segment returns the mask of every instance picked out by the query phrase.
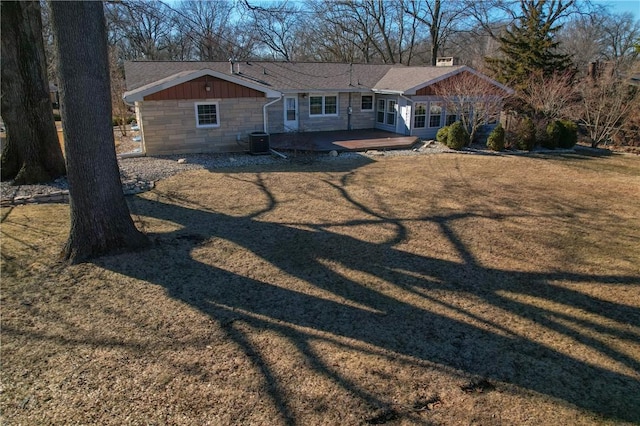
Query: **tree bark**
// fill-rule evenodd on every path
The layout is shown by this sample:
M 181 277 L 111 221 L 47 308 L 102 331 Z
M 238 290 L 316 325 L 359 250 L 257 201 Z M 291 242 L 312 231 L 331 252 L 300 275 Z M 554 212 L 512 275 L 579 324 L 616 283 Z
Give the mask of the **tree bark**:
M 24 184 L 48 182 L 65 174 L 65 164 L 56 131 L 49 94 L 49 87 L 44 49 L 40 6 L 37 1 L 24 2 L 2 1 L 0 18 L 2 59 L 1 72 L 1 90 L 0 113 L 3 118 L 7 132 L 6 144 L 2 152 L 1 169 L 1 180 L 14 179 L 14 184 Z
M 52 1 L 51 5 L 53 26 L 59 63 L 60 87 L 69 186 L 71 224 L 69 237 L 63 252 L 64 258 L 75 264 L 104 254 L 144 247 L 148 242 L 147 237 L 136 229 L 123 195 L 116 155 L 111 118 L 111 102 L 106 29 L 102 2 L 64 2 Z
M 436 67 L 437 62 L 440 40 L 439 38 L 441 29 L 441 4 L 440 0 L 435 0 L 431 15 L 432 15 L 432 20 L 431 25 L 429 28 L 431 39 L 431 65 Z

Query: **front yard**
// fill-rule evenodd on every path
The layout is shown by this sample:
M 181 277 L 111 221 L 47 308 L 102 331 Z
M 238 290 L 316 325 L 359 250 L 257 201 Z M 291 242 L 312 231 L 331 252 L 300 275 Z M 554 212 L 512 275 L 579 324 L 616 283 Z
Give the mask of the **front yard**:
M 477 156 L 457 153 L 332 163 L 265 166 L 235 170 L 190 171 L 159 182 L 154 190 L 128 199 L 137 223 L 155 243 L 146 251 L 103 258 L 92 263 L 66 267 L 55 262 L 68 230 L 67 205 L 22 206 L 2 209 L 2 417 L 6 424 L 258 424 L 262 425 L 455 424 L 639 424 L 640 420 L 640 158 L 626 155 Z

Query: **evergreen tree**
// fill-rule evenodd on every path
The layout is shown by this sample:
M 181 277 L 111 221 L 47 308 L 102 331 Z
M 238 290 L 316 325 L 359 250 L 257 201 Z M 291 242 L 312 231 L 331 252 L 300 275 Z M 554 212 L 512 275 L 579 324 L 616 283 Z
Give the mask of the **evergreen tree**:
M 499 51 L 503 54 L 498 58 L 487 58 L 487 61 L 497 80 L 510 85 L 518 90 L 525 87 L 530 75 L 536 74 L 548 77 L 554 74 L 561 74 L 569 70 L 572 62 L 568 55 L 560 53 L 557 48 L 559 43 L 556 39 L 556 35 L 562 25 L 557 22 L 566 15 L 575 0 L 521 0 L 521 15 L 515 23 L 511 25 L 499 39 L 500 43 Z

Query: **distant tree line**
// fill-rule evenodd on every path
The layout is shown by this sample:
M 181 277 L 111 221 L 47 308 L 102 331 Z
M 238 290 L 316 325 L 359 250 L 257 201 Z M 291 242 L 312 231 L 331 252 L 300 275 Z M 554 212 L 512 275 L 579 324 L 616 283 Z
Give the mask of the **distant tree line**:
M 621 77 L 638 68 L 640 35 L 640 20 L 635 20 L 631 14 L 614 14 L 605 7 L 588 1 L 568 0 L 334 0 L 291 1 L 221 0 L 209 2 L 185 1 L 173 3 L 142 0 L 125 0 L 106 3 L 108 37 L 114 65 L 120 68 L 111 78 L 124 79 L 122 64 L 128 60 L 195 60 L 199 61 L 254 60 L 309 61 L 434 65 L 438 57 L 454 57 L 458 64 L 468 65 L 489 75 L 517 90 L 516 102 L 511 105 L 516 113 L 533 119 L 539 136 L 553 120 L 572 119 L 581 123 L 581 128 L 594 147 L 621 134 L 627 140 L 635 138 L 637 116 L 626 131 L 621 124 L 629 114 L 624 110 L 637 99 L 624 91 L 615 78 L 608 78 L 609 87 L 589 86 L 583 77 L 588 74 L 589 64 L 599 62 Z M 625 101 L 597 107 L 604 112 L 615 110 L 607 120 L 592 112 L 594 103 L 603 91 Z M 554 98 L 531 104 L 531 98 L 540 97 L 542 93 Z M 544 108 L 562 99 L 563 106 L 555 105 L 551 113 Z M 552 84 L 558 91 L 539 90 Z M 111 87 L 124 87 L 120 81 Z M 119 96 L 114 95 L 114 102 L 118 103 Z M 123 111 L 122 104 L 114 109 Z
M 573 64 L 582 71 L 592 61 L 613 61 L 620 65 L 628 65 L 638 58 L 639 52 L 635 48 L 640 38 L 640 22 L 630 14 L 616 15 L 599 5 L 571 0 L 485 0 L 333 0 L 287 1 L 229 0 L 166 2 L 155 0 L 124 0 L 105 3 L 109 47 L 116 51 L 119 63 L 129 60 L 188 60 L 205 61 L 246 60 L 321 61 L 369 63 L 401 63 L 407 65 L 435 65 L 436 58 L 442 56 L 456 57 L 460 63 L 485 70 L 485 58 L 498 55 L 501 39 L 510 25 L 522 18 L 523 4 L 527 9 L 540 10 L 553 25 L 552 32 L 559 52 L 569 55 Z M 45 6 L 44 15 L 44 33 L 49 57 L 53 56 L 53 44 Z

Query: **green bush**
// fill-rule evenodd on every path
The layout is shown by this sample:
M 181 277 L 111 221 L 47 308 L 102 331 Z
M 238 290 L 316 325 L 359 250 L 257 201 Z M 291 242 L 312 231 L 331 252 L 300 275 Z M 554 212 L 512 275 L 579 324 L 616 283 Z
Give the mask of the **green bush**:
M 546 126 L 546 137 L 544 141 L 541 141 L 541 145 L 545 148 L 554 149 L 558 147 L 564 127 L 562 123 L 558 120 L 554 120 Z
M 560 122 L 562 125 L 562 131 L 559 140 L 558 147 L 568 149 L 573 147 L 577 143 L 578 133 L 578 129 L 576 123 L 572 121 L 568 120 L 561 120 Z
M 436 140 L 441 143 L 446 145 L 448 137 L 449 131 L 450 126 L 446 126 L 441 128 L 437 131 L 436 138 Z
M 528 117 L 524 117 L 519 124 L 517 131 L 517 140 L 516 144 L 518 149 L 531 151 L 535 147 L 536 137 L 536 128 L 534 123 L 532 119 Z
M 494 151 L 500 151 L 504 150 L 505 146 L 505 131 L 501 124 L 498 124 L 492 131 L 489 135 L 487 141 L 487 147 Z
M 457 150 L 461 150 L 465 146 L 469 140 L 469 136 L 463 125 L 459 120 L 450 126 L 448 134 L 447 142 L 447 146 L 451 149 Z

